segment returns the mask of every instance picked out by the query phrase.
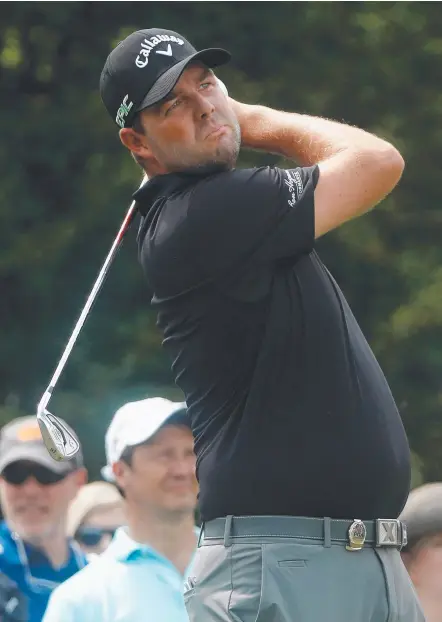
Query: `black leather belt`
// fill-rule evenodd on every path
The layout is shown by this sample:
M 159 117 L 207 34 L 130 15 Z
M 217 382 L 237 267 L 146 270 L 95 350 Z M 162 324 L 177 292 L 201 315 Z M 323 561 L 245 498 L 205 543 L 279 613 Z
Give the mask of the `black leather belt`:
M 203 524 L 200 541 L 200 546 L 222 543 L 226 546 L 253 538 L 293 538 L 317 541 L 325 546 L 329 546 L 333 543 L 345 544 L 347 549 L 351 551 L 360 550 L 364 545 L 380 547 L 394 547 L 400 549 L 407 544 L 406 525 L 397 519 L 380 519 L 363 521 L 359 519 L 350 520 L 323 518 L 293 517 L 287 516 L 228 516 L 222 518 L 218 518 Z

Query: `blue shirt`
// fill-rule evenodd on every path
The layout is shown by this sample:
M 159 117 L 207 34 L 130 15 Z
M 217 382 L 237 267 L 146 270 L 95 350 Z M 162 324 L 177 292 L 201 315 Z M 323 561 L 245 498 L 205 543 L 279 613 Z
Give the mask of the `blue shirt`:
M 25 542 L 10 530 L 6 523 L 2 522 L 0 526 L 0 572 L 10 580 L 10 584 L 17 587 L 16 595 L 12 596 L 8 601 L 0 602 L 0 620 L 13 621 L 22 619 L 22 611 L 26 610 L 26 622 L 41 622 L 51 593 L 59 584 L 68 579 L 80 569 L 86 565 L 86 558 L 78 547 L 74 544 L 70 545 L 70 554 L 67 563 L 59 568 L 54 568 L 43 552 Z
M 183 591 L 184 578 L 170 561 L 150 547 L 136 542 L 129 537 L 125 527 L 121 527 L 117 531 L 107 550 L 88 564 L 84 569 L 55 590 L 50 599 L 43 622 L 189 622 L 184 602 Z M 187 578 L 190 569 L 185 573 Z

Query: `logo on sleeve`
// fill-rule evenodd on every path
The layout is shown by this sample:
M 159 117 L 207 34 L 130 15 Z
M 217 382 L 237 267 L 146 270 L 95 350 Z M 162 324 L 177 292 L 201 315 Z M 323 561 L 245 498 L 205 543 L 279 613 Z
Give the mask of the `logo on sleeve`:
M 304 189 L 300 172 L 297 170 L 286 170 L 284 171 L 286 178 L 284 181 L 289 191 L 290 195 L 288 200 L 288 204 L 290 207 L 294 207 L 296 203 L 302 195 Z

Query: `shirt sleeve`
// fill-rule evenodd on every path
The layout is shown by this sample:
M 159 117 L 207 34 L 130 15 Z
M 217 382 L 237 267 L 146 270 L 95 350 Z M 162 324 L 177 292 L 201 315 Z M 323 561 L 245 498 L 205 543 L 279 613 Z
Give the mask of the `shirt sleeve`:
M 59 588 L 56 588 L 50 597 L 42 622 L 60 622 L 61 620 L 64 622 L 80 622 L 80 617 L 78 613 L 76 604 L 71 599 L 67 598 L 66 591 Z
M 42 622 L 98 622 L 102 620 L 101 609 L 95 596 L 95 592 L 90 587 L 94 582 L 93 578 L 87 577 L 92 581 L 89 585 L 89 589 L 84 589 L 83 582 L 74 581 L 78 575 L 74 575 L 70 579 L 59 585 L 51 594 Z
M 238 169 L 213 176 L 199 183 L 194 190 L 190 202 L 188 217 L 190 237 L 205 277 L 212 278 L 224 276 L 228 271 L 255 264 L 262 265 L 274 263 L 282 259 L 295 258 L 311 251 L 314 246 L 314 192 L 319 176 L 319 168 L 315 166 L 306 168 L 284 169 L 267 167 L 252 169 Z

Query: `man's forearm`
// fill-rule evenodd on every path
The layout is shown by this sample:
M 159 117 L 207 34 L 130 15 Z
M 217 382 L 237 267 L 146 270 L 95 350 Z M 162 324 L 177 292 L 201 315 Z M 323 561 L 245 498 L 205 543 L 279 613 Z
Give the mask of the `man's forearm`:
M 274 110 L 263 106 L 251 105 L 234 102 L 234 108 L 239 120 L 242 134 L 242 146 L 246 148 L 261 150 L 271 153 L 275 153 L 297 161 L 302 166 L 309 166 L 323 161 L 340 152 L 347 150 L 382 150 L 382 148 L 391 149 L 391 145 L 385 141 L 361 129 L 325 119 L 311 116 Z
M 248 105 L 232 101 L 232 105 L 237 115 L 242 133 L 241 146 L 278 154 L 293 160 L 300 166 L 318 165 L 320 171 L 319 180 L 315 190 L 315 238 L 319 237 L 372 208 L 390 192 L 398 182 L 404 168 L 403 158 L 393 145 L 363 130 L 333 121 L 299 114 L 282 112 L 259 106 Z

